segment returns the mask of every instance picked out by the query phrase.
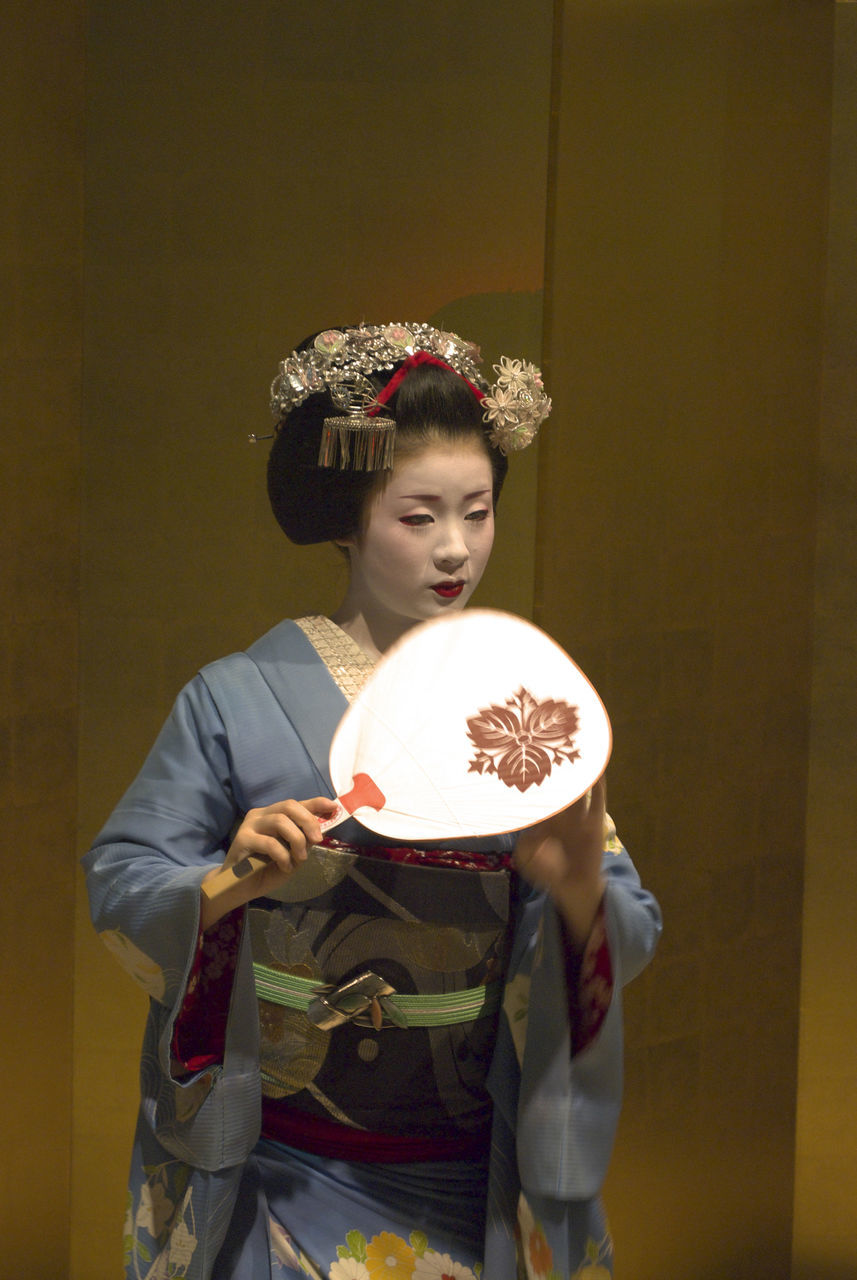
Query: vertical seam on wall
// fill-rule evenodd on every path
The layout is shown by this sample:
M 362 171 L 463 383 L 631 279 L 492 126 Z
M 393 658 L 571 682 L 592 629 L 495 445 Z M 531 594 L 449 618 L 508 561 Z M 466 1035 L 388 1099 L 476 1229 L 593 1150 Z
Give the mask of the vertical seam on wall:
M 551 75 L 549 99 L 545 216 L 542 318 L 542 366 L 547 388 L 551 385 L 553 337 L 552 315 L 553 311 L 553 289 L 552 266 L 554 255 L 554 236 L 556 209 L 556 175 L 558 163 L 558 140 L 560 113 L 564 16 L 564 0 L 554 0 L 551 44 Z M 549 481 L 547 452 L 540 447 L 537 468 L 533 587 L 533 619 L 539 625 L 544 613 L 544 543 L 546 535 L 544 524 L 542 494 Z

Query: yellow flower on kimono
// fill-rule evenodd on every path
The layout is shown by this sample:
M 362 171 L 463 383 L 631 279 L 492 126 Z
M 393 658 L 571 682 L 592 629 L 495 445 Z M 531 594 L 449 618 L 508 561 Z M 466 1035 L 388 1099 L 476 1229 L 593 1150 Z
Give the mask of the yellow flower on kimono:
M 402 1238 L 392 1233 L 382 1232 L 370 1241 L 367 1247 L 366 1265 L 371 1280 L 410 1280 L 413 1274 L 415 1263 L 414 1249 Z

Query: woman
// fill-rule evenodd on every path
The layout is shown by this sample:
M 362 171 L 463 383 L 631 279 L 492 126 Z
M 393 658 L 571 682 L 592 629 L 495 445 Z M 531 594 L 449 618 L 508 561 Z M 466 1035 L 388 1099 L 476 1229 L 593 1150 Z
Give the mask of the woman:
M 473 346 L 427 325 L 364 327 L 319 333 L 284 361 L 272 391 L 277 428 L 269 462 L 269 491 L 275 516 L 294 542 L 334 541 L 349 559 L 349 587 L 335 616 L 282 623 L 248 650 L 208 666 L 182 693 L 148 760 L 85 859 L 94 921 L 103 939 L 151 995 L 125 1239 L 127 1276 L 235 1278 L 310 1275 L 332 1280 L 421 1280 L 610 1275 L 612 1248 L 598 1197 L 611 1147 L 621 1093 L 621 986 L 645 965 L 656 944 L 660 917 L 604 813 L 604 784 L 562 814 L 518 837 L 493 837 L 451 850 L 387 848 L 352 819 L 323 844 L 320 822 L 334 810 L 326 757 L 334 728 L 382 653 L 417 622 L 465 607 L 488 561 L 507 452 L 529 443 L 550 408 L 537 369 L 504 359 L 488 395 Z M 250 875 L 248 854 L 264 860 Z

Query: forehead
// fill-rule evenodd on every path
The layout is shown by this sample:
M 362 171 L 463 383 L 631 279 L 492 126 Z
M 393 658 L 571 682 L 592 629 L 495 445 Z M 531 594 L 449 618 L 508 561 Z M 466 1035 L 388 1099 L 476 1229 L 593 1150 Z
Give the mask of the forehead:
M 460 442 L 431 443 L 396 460 L 385 487 L 385 492 L 396 495 L 412 492 L 427 492 L 435 488 L 465 489 L 469 492 L 483 488 L 491 490 L 493 481 L 491 465 L 483 447 L 475 440 L 465 440 Z

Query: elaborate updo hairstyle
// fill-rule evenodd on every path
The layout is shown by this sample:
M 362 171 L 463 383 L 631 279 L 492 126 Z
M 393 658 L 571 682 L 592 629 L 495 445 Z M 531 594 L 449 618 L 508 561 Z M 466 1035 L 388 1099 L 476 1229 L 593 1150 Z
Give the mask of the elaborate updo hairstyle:
M 281 421 L 268 460 L 268 493 L 275 517 L 290 541 L 302 545 L 350 537 L 358 531 L 366 502 L 389 474 L 389 470 L 362 470 L 319 465 L 319 455 L 325 421 L 342 414 L 325 386 L 291 409 Z M 394 459 L 411 455 L 432 444 L 479 443 L 492 465 L 493 497 L 495 508 L 509 464 L 505 455 L 490 442 L 481 402 L 468 382 L 452 369 L 428 363 L 411 368 L 387 401 L 386 409 L 395 421 Z M 379 395 L 405 362 L 400 361 L 389 370 L 365 375 Z M 312 344 L 315 334 L 297 349 L 299 354 Z
M 271 388 L 271 406 L 278 422 L 268 464 L 268 491 L 275 517 L 292 542 L 303 544 L 350 538 L 358 533 L 369 496 L 383 485 L 395 461 L 431 445 L 479 444 L 491 464 L 495 508 L 507 470 L 507 453 L 528 447 L 551 408 L 538 367 L 524 360 L 502 357 L 493 367 L 498 379 L 490 388 L 480 371 L 480 349 L 455 334 L 424 324 L 395 324 L 325 330 L 308 338 L 282 364 Z

